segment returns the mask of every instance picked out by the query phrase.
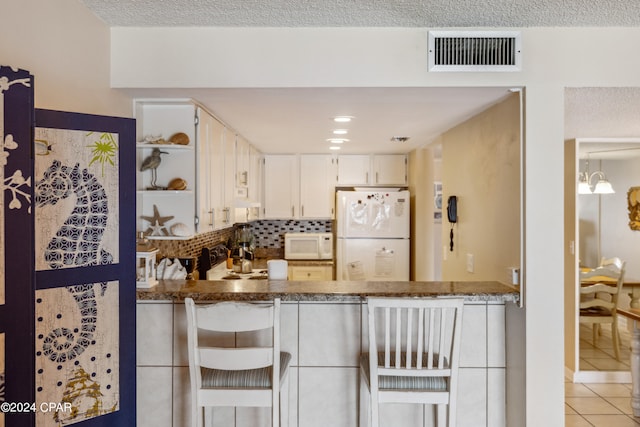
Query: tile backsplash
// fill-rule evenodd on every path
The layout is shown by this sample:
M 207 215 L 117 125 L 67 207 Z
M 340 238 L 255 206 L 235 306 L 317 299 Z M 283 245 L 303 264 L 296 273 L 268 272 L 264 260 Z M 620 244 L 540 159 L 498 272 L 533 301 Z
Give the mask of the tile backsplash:
M 284 248 L 284 233 L 291 232 L 295 232 L 299 233 L 306 232 L 312 233 L 319 232 L 332 232 L 332 220 L 258 220 L 251 223 L 252 228 L 255 238 L 255 244 L 256 248 Z
M 284 233 L 289 232 L 332 232 L 332 220 L 258 220 L 251 222 L 251 227 L 255 237 L 255 247 L 267 249 L 284 249 Z M 198 234 L 194 238 L 186 240 L 152 240 L 151 245 L 159 249 L 159 257 L 178 257 L 199 256 L 203 247 L 209 247 L 219 243 L 226 243 L 227 239 L 234 236 L 234 226 L 225 229 Z
M 291 232 L 307 232 L 311 233 L 318 232 L 332 232 L 333 220 L 257 220 L 250 223 L 255 239 L 256 256 L 264 258 L 282 258 L 284 254 L 284 233 Z M 211 247 L 220 243 L 226 243 L 229 238 L 234 236 L 235 228 L 231 227 L 225 229 L 201 233 L 188 240 L 151 240 L 150 245 L 159 249 L 158 260 L 165 257 L 173 258 L 182 257 L 193 257 L 197 259 L 200 255 L 203 247 Z M 199 269 L 196 264 L 195 270 Z
M 150 240 L 150 245 L 159 249 L 158 258 L 168 257 L 172 258 L 181 257 L 199 257 L 203 247 L 210 247 L 220 243 L 226 243 L 228 239 L 234 235 L 234 228 L 230 227 L 225 229 L 201 233 L 188 240 Z

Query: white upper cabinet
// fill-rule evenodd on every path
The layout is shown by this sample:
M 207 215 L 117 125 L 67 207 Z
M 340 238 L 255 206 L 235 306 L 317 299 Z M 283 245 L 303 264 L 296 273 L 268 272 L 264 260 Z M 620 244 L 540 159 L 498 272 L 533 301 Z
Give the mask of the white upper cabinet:
M 134 105 L 137 127 L 137 231 L 153 232 L 152 239 L 183 239 L 190 238 L 197 233 L 213 231 L 233 226 L 234 222 L 242 222 L 259 218 L 259 207 L 245 208 L 247 200 L 259 205 L 262 195 L 262 154 L 245 139 L 194 101 L 189 99 L 136 99 Z M 155 148 L 161 151 L 157 169 L 156 188 L 152 188 L 152 169 L 140 170 L 144 161 L 152 156 Z M 163 139 L 167 141 L 176 133 L 185 133 L 188 143 L 183 144 L 157 143 Z M 175 234 L 170 228 L 177 223 L 182 223 Z M 175 186 L 169 185 L 179 181 L 187 184 Z M 163 224 L 154 225 L 156 218 Z
M 224 130 L 224 125 L 204 110 L 198 109 L 198 142 L 198 174 L 199 178 L 198 185 L 199 190 L 197 199 L 199 222 L 198 231 L 203 232 L 219 229 L 225 227 L 224 196 Z
M 196 158 L 198 131 L 196 116 L 196 105 L 190 100 L 151 100 L 138 99 L 134 103 L 137 133 L 136 155 L 137 169 L 136 183 L 137 195 L 137 231 L 144 231 L 151 239 L 183 239 L 192 236 L 197 230 L 197 217 L 195 196 L 197 191 L 196 166 Z M 188 137 L 182 139 L 183 144 L 162 143 L 162 140 L 169 141 L 176 133 L 183 133 Z M 160 154 L 153 154 L 155 150 L 159 150 Z M 153 181 L 155 175 L 155 188 Z
M 249 156 L 249 166 L 248 189 L 248 197 L 250 201 L 258 202 L 262 200 L 262 195 L 263 159 L 264 158 L 263 154 L 251 145 Z
M 234 217 L 234 201 L 236 197 L 236 160 L 235 155 L 236 151 L 236 132 L 229 128 L 225 128 L 223 142 L 224 140 L 224 204 L 223 213 L 224 211 L 223 223 L 225 227 L 232 226 L 235 221 Z
M 335 184 L 336 180 L 336 161 L 331 155 L 317 154 L 308 155 L 264 155 L 264 217 L 271 219 L 290 219 L 294 218 L 317 219 L 329 219 L 333 217 Z
M 300 209 L 299 218 L 333 218 L 334 212 L 334 206 L 335 190 L 337 170 L 335 158 L 330 155 L 320 154 L 300 155 Z
M 340 155 L 337 157 L 338 163 L 338 185 L 369 185 L 370 173 L 370 155 Z
M 237 135 L 236 144 L 236 187 L 247 188 L 249 185 L 251 164 L 250 160 L 251 146 L 247 140 L 240 135 Z
M 373 156 L 373 168 L 372 185 L 407 185 L 407 156 L 404 154 L 378 154 Z
M 299 203 L 298 192 L 299 188 L 297 159 L 297 155 L 265 155 L 264 160 L 264 218 L 271 219 L 288 219 L 295 218 L 299 215 L 298 210 Z
M 405 154 L 376 154 L 372 155 L 338 155 L 338 185 L 368 185 L 372 186 L 391 185 L 407 185 L 407 158 Z

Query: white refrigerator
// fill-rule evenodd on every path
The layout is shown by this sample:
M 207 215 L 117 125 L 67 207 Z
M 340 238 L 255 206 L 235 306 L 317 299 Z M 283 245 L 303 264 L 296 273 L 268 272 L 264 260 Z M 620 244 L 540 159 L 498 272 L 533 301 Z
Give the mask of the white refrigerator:
M 336 224 L 337 228 L 336 235 L 336 280 L 400 281 L 409 280 L 410 252 L 410 193 L 406 190 L 371 188 L 359 191 L 338 191 L 336 195 L 337 211 Z

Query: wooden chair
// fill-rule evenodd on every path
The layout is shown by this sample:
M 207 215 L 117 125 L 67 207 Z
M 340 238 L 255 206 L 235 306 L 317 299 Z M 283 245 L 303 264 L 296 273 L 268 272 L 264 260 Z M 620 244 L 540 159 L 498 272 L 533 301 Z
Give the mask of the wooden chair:
M 367 425 L 365 418 L 370 414 L 371 427 L 379 427 L 379 403 L 394 403 L 437 404 L 437 426 L 456 426 L 456 407 L 458 362 L 463 305 L 463 299 L 406 299 L 368 298 L 369 352 L 360 356 L 361 397 L 369 391 L 369 411 L 364 408 L 366 400 L 361 399 L 360 427 Z
M 192 426 L 203 427 L 203 411 L 205 407 L 227 406 L 272 407 L 272 427 L 288 426 L 288 371 L 291 355 L 280 351 L 280 299 L 275 299 L 273 304 L 263 305 L 244 303 L 228 302 L 199 306 L 190 298 L 185 298 L 187 317 L 189 365 L 190 371 L 192 406 Z M 198 340 L 198 329 L 231 333 L 249 331 L 270 330 L 272 338 L 271 343 L 268 347 L 249 347 L 229 348 L 200 346 Z
M 620 350 L 618 326 L 616 310 L 618 306 L 619 297 L 624 282 L 624 278 L 626 263 L 621 261 L 608 263 L 604 259 L 601 266 L 587 273 L 582 274 L 580 278 L 599 277 L 604 277 L 617 281 L 615 286 L 604 283 L 597 283 L 587 286 L 581 286 L 580 291 L 581 300 L 580 302 L 579 323 L 592 324 L 593 334 L 593 345 L 596 346 L 600 324 L 611 323 L 613 346 L 616 359 L 620 361 Z

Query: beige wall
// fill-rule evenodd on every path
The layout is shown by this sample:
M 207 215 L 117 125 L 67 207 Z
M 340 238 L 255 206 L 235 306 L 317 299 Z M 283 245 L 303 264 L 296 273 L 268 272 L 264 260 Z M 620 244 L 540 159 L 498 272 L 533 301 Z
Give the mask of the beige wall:
M 118 91 L 110 89 L 110 29 L 86 9 L 79 0 L 3 0 L 0 18 L 0 64 L 28 70 L 35 77 L 35 107 L 40 108 L 127 117 L 132 117 L 131 99 Z
M 443 280 L 504 280 L 507 267 L 520 265 L 520 111 L 518 94 L 512 94 L 504 101 L 442 135 L 443 229 L 443 243 L 447 248 L 442 270 Z M 446 201 L 450 195 L 458 196 L 458 221 L 454 227 L 454 251 L 448 249 L 450 228 L 446 216 Z M 474 272 L 467 272 L 467 253 L 474 257 Z
M 564 323 L 565 327 L 564 334 L 565 365 L 567 370 L 575 372 L 579 369 L 578 350 L 578 322 L 577 295 L 576 283 L 578 262 L 572 250 L 575 245 L 578 226 L 576 222 L 576 206 L 577 202 L 576 189 L 576 179 L 578 171 L 577 145 L 575 139 L 565 142 L 565 175 L 564 190 L 566 196 L 564 200 L 564 237 L 565 241 L 564 266 L 564 296 L 565 304 Z
M 421 148 L 411 152 L 409 156 L 409 188 L 411 195 L 411 250 L 412 254 L 410 280 L 425 281 L 434 280 L 435 264 L 434 248 L 433 244 L 435 227 L 433 219 L 434 205 L 434 191 L 433 187 L 434 177 L 434 158 L 432 150 L 428 148 Z

